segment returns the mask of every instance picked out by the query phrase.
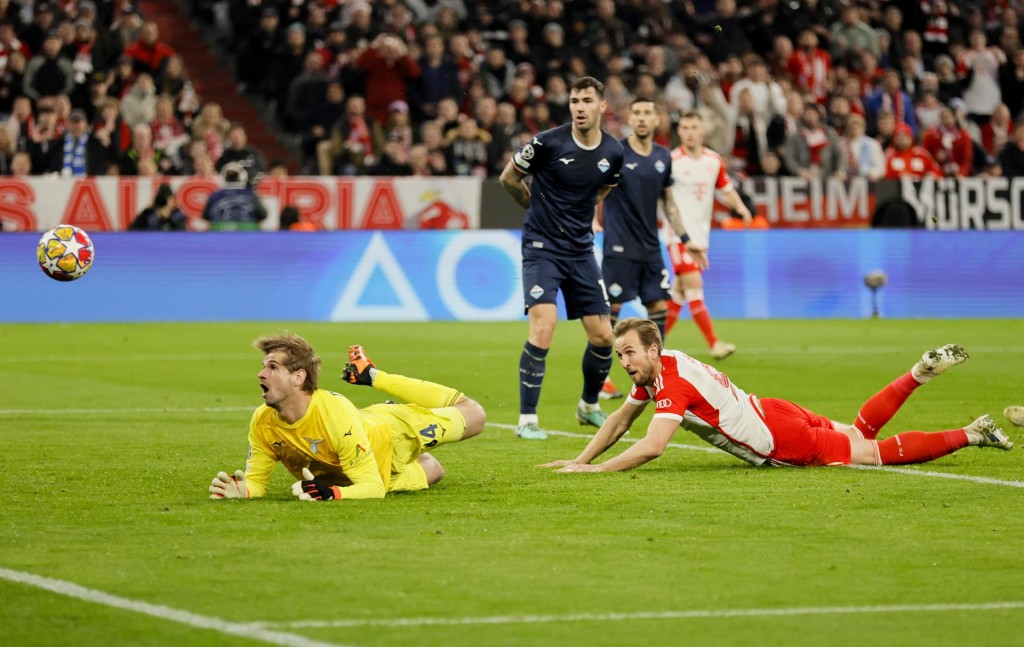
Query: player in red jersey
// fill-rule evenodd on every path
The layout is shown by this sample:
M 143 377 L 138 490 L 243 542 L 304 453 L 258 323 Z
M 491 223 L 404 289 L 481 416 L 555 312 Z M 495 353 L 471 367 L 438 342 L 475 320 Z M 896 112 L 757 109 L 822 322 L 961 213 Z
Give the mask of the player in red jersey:
M 875 438 L 915 389 L 970 357 L 961 346 L 953 344 L 926 352 L 911 369 L 888 385 L 863 404 L 854 424 L 835 423 L 789 401 L 771 398 L 759 398 L 738 388 L 725 374 L 678 351 L 664 350 L 657 327 L 650 321 L 632 318 L 620 321 L 615 328 L 615 348 L 620 364 L 631 377 L 635 387 L 618 411 L 612 413 L 578 457 L 544 464 L 564 472 L 620 471 L 635 468 L 660 456 L 678 427 L 683 426 L 711 444 L 754 465 L 816 466 L 821 465 L 893 465 L 928 462 L 970 445 L 1010 450 L 1014 444 L 987 414 L 965 427 L 931 433 L 910 430 L 880 441 Z M 649 402 L 655 402 L 655 411 L 645 437 L 617 456 L 599 464 L 591 464 L 626 433 Z
M 886 170 L 884 179 L 889 180 L 900 179 L 905 177 L 912 180 L 919 180 L 927 176 L 939 178 L 943 176 L 942 170 L 932 155 L 924 148 L 914 145 L 913 131 L 905 122 L 896 125 L 893 135 L 893 146 L 886 150 Z
M 688 112 L 680 118 L 678 126 L 681 145 L 673 151 L 671 172 L 674 182 L 670 190 L 675 204 L 680 214 L 691 245 L 708 253 L 715 192 L 721 192 L 725 204 L 737 212 L 748 227 L 752 220 L 751 214 L 730 181 L 722 159 L 718 154 L 704 146 L 705 127 L 699 112 Z M 687 250 L 683 242 L 669 244 L 669 253 L 676 276 L 671 295 L 665 327 L 666 336 L 678 318 L 683 300 L 688 304 L 692 317 L 704 336 L 714 359 L 724 359 L 735 351 L 735 346 L 719 340 L 714 330 L 710 315 L 704 303 L 702 267 Z

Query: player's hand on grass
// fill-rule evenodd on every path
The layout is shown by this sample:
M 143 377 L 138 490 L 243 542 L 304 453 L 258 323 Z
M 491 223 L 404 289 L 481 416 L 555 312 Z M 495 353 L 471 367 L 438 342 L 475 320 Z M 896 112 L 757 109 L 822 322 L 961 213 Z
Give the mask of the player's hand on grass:
M 602 471 L 599 465 L 576 463 L 572 463 L 555 471 L 559 473 L 571 473 L 594 472 Z
M 535 467 L 542 468 L 561 468 L 570 465 L 575 464 L 575 460 L 558 460 L 547 463 L 538 465 Z
M 339 499 L 341 498 L 340 488 L 336 486 L 328 486 L 316 480 L 311 472 L 307 467 L 302 469 L 303 480 L 295 482 L 292 486 L 292 492 L 299 500 L 308 501 L 317 501 Z
M 241 470 L 236 470 L 234 477 L 222 471 L 215 476 L 209 489 L 211 493 L 210 499 L 223 499 L 248 498 L 248 494 L 245 473 Z

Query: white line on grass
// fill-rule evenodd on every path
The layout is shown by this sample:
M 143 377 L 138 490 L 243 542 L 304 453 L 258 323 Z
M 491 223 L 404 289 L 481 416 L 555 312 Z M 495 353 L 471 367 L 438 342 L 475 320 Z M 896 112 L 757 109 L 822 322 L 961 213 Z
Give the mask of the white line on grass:
M 346 628 L 367 626 L 384 627 L 523 624 L 578 622 L 649 620 L 707 619 L 741 617 L 762 617 L 927 612 L 983 611 L 1024 609 L 1024 601 L 1008 601 L 1004 602 L 951 604 L 883 605 L 840 607 L 797 607 L 773 609 L 732 609 L 657 611 L 626 613 L 587 613 L 552 615 L 491 616 L 473 617 L 422 617 L 379 619 L 351 619 L 327 621 L 312 620 L 281 623 L 263 623 L 262 626 L 277 626 L 289 628 Z
M 992 479 L 994 478 L 933 471 L 885 466 L 850 465 L 846 467 L 858 469 L 878 471 L 917 476 L 967 481 L 981 484 L 1002 486 L 1018 488 L 1024 488 L 1024 481 Z M 720 449 L 695 445 L 676 443 L 670 443 L 668 447 L 692 451 L 716 453 L 722 453 Z M 555 436 L 591 439 L 593 434 L 587 434 L 544 429 L 546 434 Z M 497 423 L 488 423 L 488 426 L 515 431 L 516 425 Z M 638 442 L 640 438 L 628 438 L 624 437 L 619 442 L 632 443 Z
M 312 640 L 300 635 L 272 630 L 261 624 L 240 623 L 232 622 L 213 617 L 200 615 L 174 608 L 128 599 L 80 586 L 71 582 L 39 576 L 34 574 L 0 568 L 0 578 L 13 582 L 36 587 L 61 595 L 111 607 L 117 608 L 187 625 L 196 628 L 205 629 L 288 647 L 342 647 L 335 643 L 327 643 Z

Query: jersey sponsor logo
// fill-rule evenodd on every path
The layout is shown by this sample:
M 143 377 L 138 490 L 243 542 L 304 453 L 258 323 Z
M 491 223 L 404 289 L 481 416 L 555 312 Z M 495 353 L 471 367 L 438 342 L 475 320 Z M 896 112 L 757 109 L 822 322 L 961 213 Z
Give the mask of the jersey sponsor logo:
M 662 160 L 658 160 L 655 164 L 655 168 L 659 174 L 663 174 L 666 169 L 666 165 Z
M 628 163 L 624 165 L 627 169 L 631 170 L 635 170 L 639 163 L 635 162 L 633 163 Z
M 534 285 L 531 289 L 529 294 L 532 298 L 537 299 L 543 295 L 545 291 L 542 287 L 538 285 Z
M 661 399 L 657 400 L 656 405 L 656 409 L 664 409 L 672 407 L 672 399 L 665 399 Z
M 317 454 L 319 450 L 319 446 L 323 441 L 323 439 L 315 439 L 307 437 L 302 437 L 309 442 L 310 448 L 311 453 Z
M 564 158 L 559 158 L 558 162 L 559 161 L 563 162 L 563 164 L 567 165 L 574 161 L 574 158 L 566 158 L 562 157 Z
M 608 293 L 614 297 L 618 297 L 623 291 L 622 287 L 618 283 L 614 283 L 608 287 Z
M 602 173 L 607 172 L 610 168 L 610 163 L 607 159 L 603 158 L 597 164 L 599 169 Z

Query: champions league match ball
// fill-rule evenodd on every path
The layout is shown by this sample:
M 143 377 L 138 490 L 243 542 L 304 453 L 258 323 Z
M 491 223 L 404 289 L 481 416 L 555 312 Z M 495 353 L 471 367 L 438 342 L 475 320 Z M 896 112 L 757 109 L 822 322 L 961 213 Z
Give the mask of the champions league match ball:
M 66 282 L 82 278 L 91 266 L 94 258 L 94 246 L 86 232 L 72 225 L 62 224 L 42 234 L 37 247 L 37 254 L 39 266 L 46 275 L 58 281 Z

